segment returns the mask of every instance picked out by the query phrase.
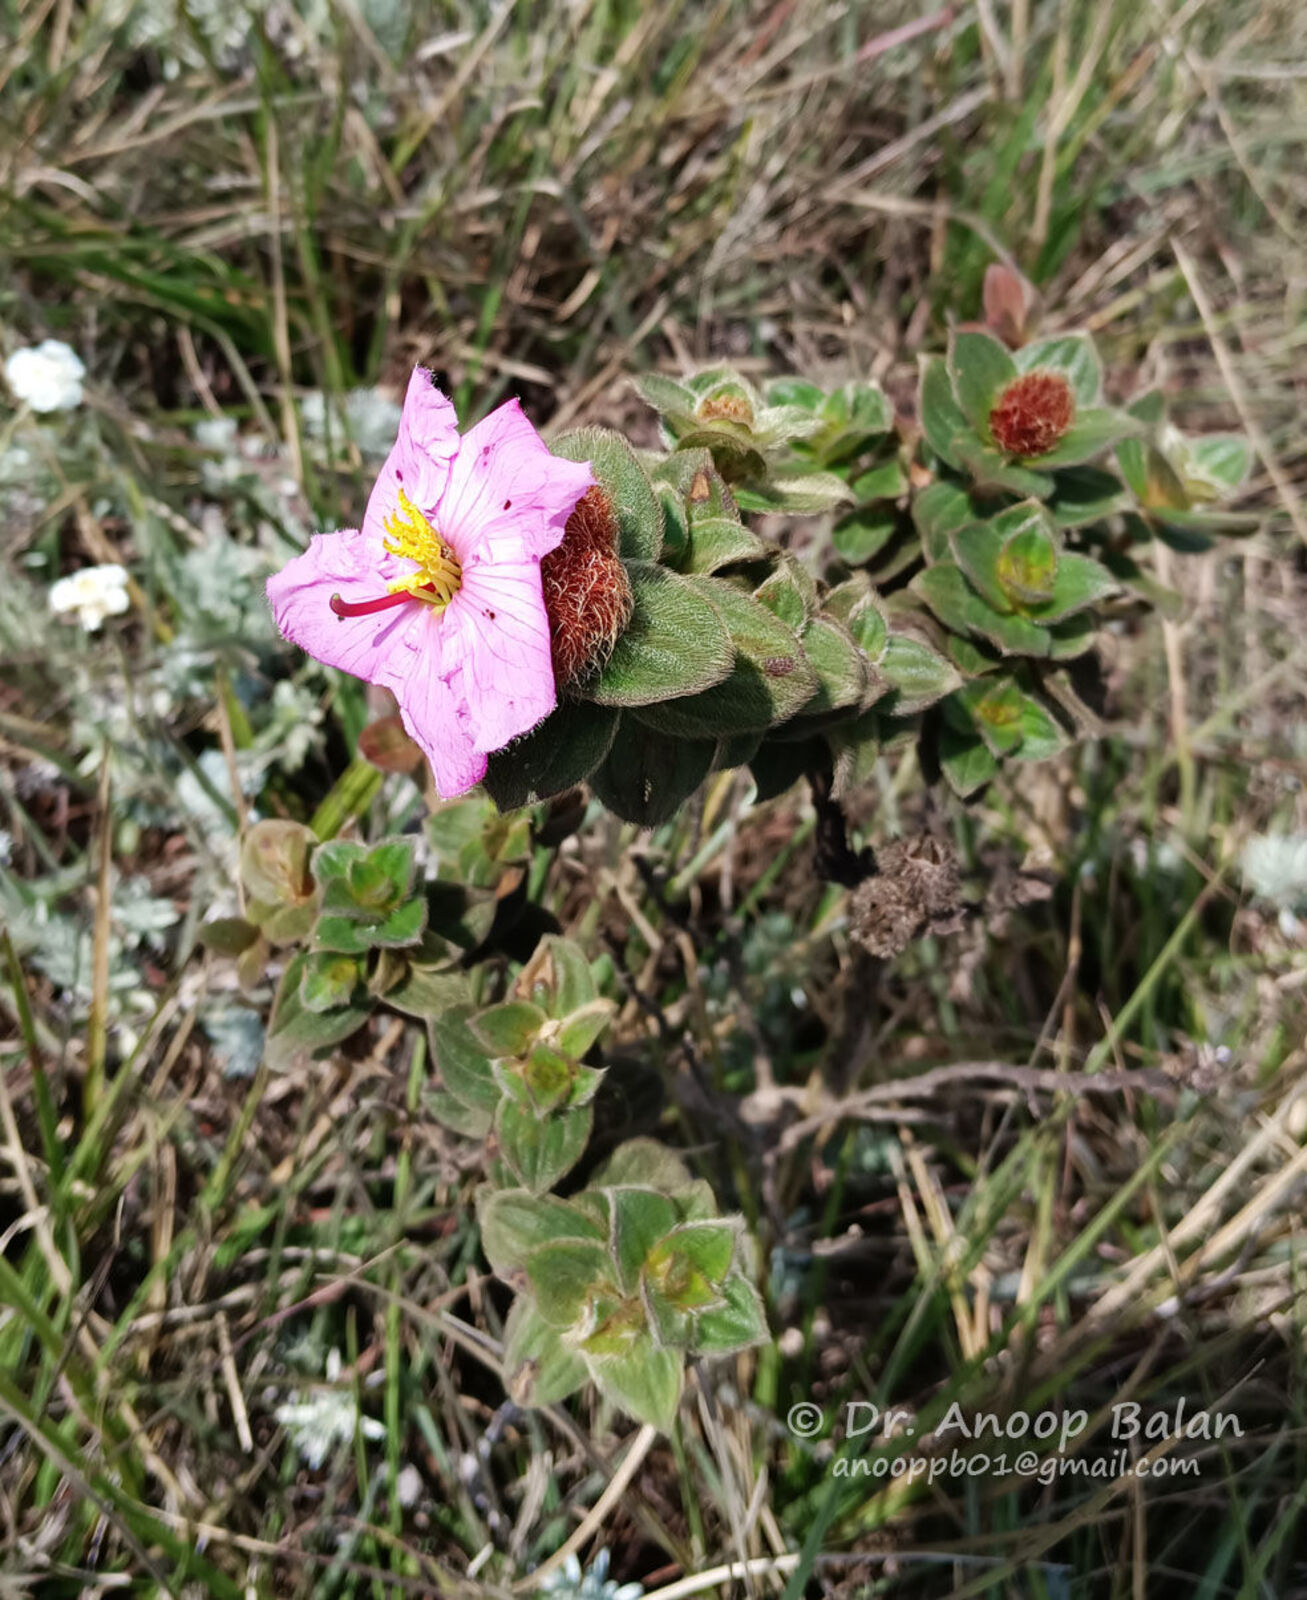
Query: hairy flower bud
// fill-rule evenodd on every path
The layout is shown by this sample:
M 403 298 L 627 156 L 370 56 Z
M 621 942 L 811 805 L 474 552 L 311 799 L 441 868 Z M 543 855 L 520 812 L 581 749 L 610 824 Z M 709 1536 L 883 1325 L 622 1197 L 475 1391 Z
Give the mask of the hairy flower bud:
M 1019 457 L 1033 457 L 1046 453 L 1062 440 L 1072 425 L 1075 412 L 1074 396 L 1067 378 L 1057 372 L 1036 370 L 1021 375 L 1009 382 L 1000 394 L 989 415 L 990 430 L 997 445 L 1006 454 Z
M 550 623 L 552 657 L 557 690 L 574 686 L 605 661 L 630 618 L 634 598 L 626 571 L 617 554 L 617 528 L 611 501 L 604 490 L 595 485 L 585 493 L 568 519 L 562 544 L 543 558 L 541 569 L 545 604 Z

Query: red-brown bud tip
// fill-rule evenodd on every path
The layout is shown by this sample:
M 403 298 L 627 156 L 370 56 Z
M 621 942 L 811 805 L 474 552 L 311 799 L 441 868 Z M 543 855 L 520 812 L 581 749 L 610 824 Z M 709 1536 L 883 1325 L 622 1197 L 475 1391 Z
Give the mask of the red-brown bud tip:
M 578 503 L 567 522 L 563 542 L 543 559 L 541 568 L 544 597 L 551 628 L 551 644 L 556 684 L 560 691 L 580 682 L 605 661 L 630 618 L 634 598 L 626 570 L 618 555 L 618 530 L 610 499 L 601 487 L 592 486 Z
M 1075 402 L 1069 382 L 1061 373 L 1037 370 L 1016 377 L 1003 389 L 990 413 L 989 424 L 995 442 L 1006 455 L 1032 458 L 1048 452 L 1066 435 L 1074 420 Z

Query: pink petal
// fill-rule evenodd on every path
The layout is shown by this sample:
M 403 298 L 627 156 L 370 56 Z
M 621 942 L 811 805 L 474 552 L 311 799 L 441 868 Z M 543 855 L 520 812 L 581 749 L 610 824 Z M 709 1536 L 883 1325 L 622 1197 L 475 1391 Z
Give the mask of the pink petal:
M 486 754 L 476 749 L 470 730 L 469 710 L 462 692 L 462 665 L 458 657 L 453 631 L 447 628 L 450 607 L 440 617 L 423 607 L 423 617 L 401 653 L 403 668 L 391 681 L 406 729 L 426 755 L 438 793 L 445 799 L 455 798 L 475 786 L 486 773 Z
M 340 618 L 330 608 L 331 595 L 338 594 L 347 602 L 370 601 L 385 593 L 385 577 L 374 558 L 375 550 L 365 534 L 356 529 L 313 536 L 307 549 L 267 580 L 267 594 L 280 632 L 317 660 L 373 683 L 387 683 L 387 662 L 393 659 L 423 606 L 405 605 L 368 616 Z M 393 567 L 400 565 L 387 555 L 384 562 Z
M 444 646 L 447 662 L 456 653 L 462 674 L 456 686 L 468 705 L 468 730 L 477 751 L 496 751 L 535 726 L 555 709 L 556 701 L 548 618 L 542 595 L 539 562 L 525 553 L 516 561 L 487 562 L 465 569 L 463 586 L 448 609 L 443 622 L 449 627 Z
M 528 553 L 542 558 L 561 542 L 567 518 L 594 479 L 588 463 L 574 463 L 552 456 L 515 399 L 505 403 L 463 435 L 438 510 L 439 528 L 455 549 L 465 568 L 476 559 L 493 559 L 506 538 L 524 541 Z
M 370 494 L 362 528 L 380 551 L 384 537 L 384 520 L 397 506 L 400 486 L 423 513 L 433 512 L 445 490 L 450 464 L 460 447 L 454 404 L 436 388 L 430 371 L 415 367 L 409 381 L 396 440 Z

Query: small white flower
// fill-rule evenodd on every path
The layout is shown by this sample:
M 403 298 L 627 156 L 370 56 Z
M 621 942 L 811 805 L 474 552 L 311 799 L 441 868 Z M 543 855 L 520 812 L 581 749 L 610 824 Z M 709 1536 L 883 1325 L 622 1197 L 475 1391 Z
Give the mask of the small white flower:
M 7 382 L 18 400 L 37 412 L 44 413 L 73 409 L 81 403 L 83 396 L 82 380 L 85 376 L 85 367 L 74 351 L 62 341 L 48 339 L 37 345 L 17 350 L 5 360 L 4 369 Z
M 127 586 L 128 576 L 126 570 L 118 563 L 107 563 L 82 569 L 56 581 L 49 590 L 49 603 L 55 614 L 66 615 L 75 613 L 83 628 L 90 632 L 98 632 L 107 616 L 121 614 L 129 610 L 130 600 Z
M 1246 885 L 1255 895 L 1274 906 L 1292 912 L 1307 911 L 1307 833 L 1254 835 L 1247 840 L 1242 853 L 1240 865 Z
M 353 1389 L 323 1387 L 307 1392 L 298 1392 L 291 1401 L 277 1408 L 274 1414 L 277 1421 L 287 1428 L 296 1451 L 312 1469 L 319 1470 L 335 1447 L 353 1441 L 357 1429 L 366 1439 L 379 1440 L 386 1437 L 385 1425 L 374 1419 L 360 1416 Z M 339 1381 L 342 1363 L 339 1350 L 333 1349 L 326 1359 L 326 1384 L 335 1386 Z
M 424 1486 L 421 1472 L 410 1463 L 403 1466 L 397 1476 L 396 1483 L 396 1494 L 400 1506 L 407 1509 L 416 1505 L 422 1494 Z

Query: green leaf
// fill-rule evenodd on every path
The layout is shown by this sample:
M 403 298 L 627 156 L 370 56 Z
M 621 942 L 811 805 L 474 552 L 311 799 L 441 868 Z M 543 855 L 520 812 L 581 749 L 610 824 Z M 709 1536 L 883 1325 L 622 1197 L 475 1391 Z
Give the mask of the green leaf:
M 679 1219 L 672 1199 L 649 1188 L 637 1187 L 611 1188 L 613 1253 L 620 1287 L 628 1294 L 636 1289 L 646 1259 L 655 1246 L 678 1224 Z
M 388 1006 L 406 1015 L 421 1018 L 433 1018 L 450 1008 L 463 1004 L 467 998 L 468 980 L 461 972 L 447 968 L 437 968 L 410 961 L 404 978 L 386 992 L 385 1001 Z
M 939 459 L 951 467 L 960 468 L 961 463 L 953 447 L 954 441 L 969 431 L 968 420 L 956 400 L 945 359 L 938 356 L 921 357 L 920 368 L 918 410 L 923 433 L 930 448 Z
M 1140 431 L 1140 425 L 1125 412 L 1106 408 L 1081 410 L 1070 428 L 1054 448 L 1032 459 L 1042 471 L 1087 462 L 1124 438 Z
M 546 1322 L 530 1296 L 518 1295 L 510 1309 L 504 1328 L 504 1366 L 506 1391 L 516 1404 L 525 1407 L 545 1406 L 564 1399 L 588 1380 L 588 1371 L 582 1358 L 563 1343 L 559 1332 Z
M 879 663 L 879 669 L 895 694 L 890 710 L 896 716 L 908 716 L 929 706 L 959 686 L 961 679 L 955 668 L 923 641 L 903 634 L 891 634 Z
M 908 478 L 898 457 L 893 457 L 872 467 L 851 481 L 850 487 L 856 500 L 861 503 L 883 500 L 897 501 L 909 491 L 910 486 Z
M 468 1024 L 472 1036 L 491 1058 L 523 1057 L 547 1022 L 546 1014 L 540 1007 L 528 1001 L 510 1000 L 490 1007 L 471 1018 Z
M 364 957 L 371 948 L 368 936 L 371 930 L 365 922 L 342 915 L 327 914 L 318 918 L 313 930 L 313 944 L 317 950 Z
M 372 1016 L 373 1004 L 345 1005 L 329 1011 L 315 1012 L 303 1006 L 299 988 L 310 957 L 300 953 L 289 963 L 283 978 L 278 1001 L 269 1029 L 267 1059 L 271 1065 L 283 1065 L 300 1049 L 312 1052 L 334 1045 L 358 1030 Z
M 683 384 L 661 374 L 648 373 L 634 379 L 635 387 L 641 398 L 653 409 L 663 414 L 693 415 L 697 401 L 696 394 Z
M 688 546 L 677 563 L 678 570 L 692 574 L 708 574 L 736 563 L 771 558 L 777 547 L 745 527 L 738 520 L 705 517 L 688 526 Z
M 878 661 L 884 650 L 888 637 L 888 626 L 877 597 L 868 584 L 865 592 L 857 597 L 854 603 L 846 609 L 842 597 L 835 590 L 826 598 L 825 611 L 842 622 L 854 642 L 872 664 Z
M 598 999 L 598 990 L 588 961 L 582 948 L 572 941 L 557 935 L 547 935 L 541 942 L 532 964 L 535 974 L 531 997 L 546 1010 L 550 1017 L 559 1020 L 569 1017 Z
M 948 368 L 957 402 L 979 437 L 986 442 L 990 439 L 989 416 L 1001 390 L 1018 375 L 1018 367 L 1006 346 L 987 333 L 960 329 L 953 332 L 949 343 Z
M 1032 524 L 1010 535 L 1004 542 L 997 556 L 995 572 L 1003 594 L 1021 605 L 1041 603 L 1052 598 L 1059 561 L 1058 549 L 1054 539 L 1045 527 Z
M 465 1104 L 493 1112 L 500 1103 L 502 1092 L 494 1077 L 490 1060 L 469 1028 L 470 1007 L 460 1004 L 429 1020 L 428 1031 L 433 1058 L 447 1090 Z
M 618 817 L 647 828 L 669 820 L 709 774 L 716 751 L 716 742 L 664 735 L 629 715 L 623 717 L 607 758 L 591 779 L 593 789 L 604 805 Z
M 543 1115 L 535 1108 L 525 1107 L 506 1097 L 500 1105 L 495 1124 L 502 1156 L 521 1183 L 534 1194 L 543 1194 L 555 1186 L 581 1159 L 589 1139 L 593 1120 L 593 1107 L 588 1104 Z
M 365 935 L 370 945 L 375 948 L 402 948 L 409 947 L 419 942 L 426 928 L 428 908 L 425 898 L 415 897 L 399 907 L 376 926 L 366 928 Z
M 767 386 L 767 398 L 769 403 L 775 405 L 796 406 L 810 412 L 818 411 L 825 399 L 825 391 L 809 381 L 795 376 L 774 378 Z
M 484 1140 L 492 1127 L 493 1120 L 490 1113 L 479 1107 L 468 1106 L 443 1089 L 427 1087 L 423 1096 L 424 1108 L 441 1124 L 461 1136 L 478 1141 Z
M 624 1355 L 586 1358 L 590 1374 L 602 1394 L 638 1421 L 668 1431 L 674 1424 L 682 1390 L 684 1359 L 680 1352 L 657 1348 L 650 1334 L 643 1334 Z
M 912 509 L 913 521 L 921 537 L 923 548 L 929 561 L 952 561 L 951 533 L 977 519 L 977 514 L 969 495 L 959 486 L 945 480 L 937 480 L 914 497 Z
M 587 702 L 563 701 L 545 721 L 504 749 L 490 754 L 484 786 L 501 812 L 509 812 L 561 794 L 588 779 L 607 754 L 616 731 L 619 713 L 615 708 Z
M 1114 515 L 1127 509 L 1130 504 L 1129 496 L 1118 479 L 1110 472 L 1090 466 L 1081 466 L 1057 472 L 1055 480 L 1056 488 L 1053 498 L 1047 502 L 1046 508 L 1059 528 L 1078 528 Z M 1139 441 L 1125 441 L 1135 445 Z
M 793 558 L 786 556 L 781 559 L 776 569 L 754 592 L 754 598 L 789 628 L 799 633 L 816 609 L 816 588 L 810 576 Z
M 1047 709 L 1031 696 L 1024 696 L 1021 718 L 1022 741 L 1015 758 L 1022 761 L 1037 761 L 1051 759 L 1066 748 L 1068 741 L 1064 730 Z
M 635 601 L 631 619 L 597 678 L 585 688 L 588 697 L 602 704 L 617 706 L 646 705 L 697 693 L 724 679 L 733 667 L 734 655 L 727 629 L 717 610 L 690 581 L 651 563 L 633 562 L 627 565 Z
M 1190 537 L 1184 542 L 1170 537 L 1165 541 L 1180 549 L 1197 549 L 1210 548 L 1211 541 L 1222 536 L 1239 536 L 1254 532 L 1262 525 L 1263 517 L 1256 513 L 1238 513 L 1215 507 L 1188 510 L 1170 509 L 1149 513 L 1151 517 L 1161 529 L 1180 533 Z
M 682 492 L 672 486 L 659 481 L 657 489 L 664 516 L 664 531 L 663 562 L 678 570 L 690 543 L 690 525 L 688 512 Z
M 222 956 L 235 957 L 254 945 L 259 937 L 259 928 L 241 917 L 222 917 L 212 919 L 201 924 L 197 931 L 198 940 L 207 948 Z
M 1051 659 L 1060 660 L 1071 659 L 1084 654 L 1095 644 L 1098 634 L 1098 624 L 1093 612 L 1084 612 L 1049 627 L 1049 639 L 1048 654 Z
M 612 1277 L 612 1264 L 606 1248 L 599 1244 L 579 1239 L 560 1239 L 539 1246 L 527 1257 L 526 1270 L 541 1317 L 555 1328 L 568 1329 L 580 1322 L 590 1300 Z
M 656 561 L 663 547 L 663 509 L 646 473 L 628 442 L 620 435 L 608 429 L 588 427 L 564 435 L 553 445 L 553 454 L 569 461 L 590 463 L 596 480 L 611 501 L 619 535 L 619 554 L 627 560 Z
M 1251 447 L 1246 437 L 1236 434 L 1218 434 L 1194 438 L 1187 442 L 1193 463 L 1205 479 L 1227 492 L 1231 492 L 1240 487 L 1250 473 L 1253 459 Z
M 941 769 L 948 784 L 961 799 L 967 799 L 995 777 L 998 771 L 998 763 L 979 734 L 970 729 L 962 731 L 947 723 L 940 728 L 938 753 Z
M 741 1225 L 737 1218 L 677 1224 L 645 1256 L 643 1274 L 670 1301 L 684 1310 L 704 1302 L 702 1285 L 695 1280 L 696 1273 L 709 1286 L 716 1287 L 724 1280 L 734 1261 Z
M 441 802 L 428 818 L 426 824 L 426 834 L 432 850 L 444 860 L 456 860 L 467 844 L 481 841 L 488 825 L 494 815 L 492 807 L 480 796 L 470 798 Z
M 986 643 L 950 632 L 945 642 L 949 657 L 965 678 L 980 677 L 995 671 L 1002 665 L 1001 654 Z
M 797 636 L 758 600 L 721 579 L 701 578 L 694 581 L 725 622 L 736 656 L 729 676 L 700 694 L 641 709 L 639 719 L 662 733 L 693 739 L 714 739 L 743 732 L 764 730 L 795 715 L 813 695 L 819 683 Z
M 1046 760 L 1062 751 L 1067 741 L 1063 731 L 1047 710 L 1009 679 L 998 683 L 969 685 L 958 698 L 968 710 L 983 740 L 995 756 L 1014 754 L 1024 760 Z
M 620 1145 L 595 1173 L 591 1184 L 597 1188 L 628 1186 L 651 1188 L 673 1196 L 697 1183 L 683 1159 L 666 1146 L 651 1138 L 641 1137 L 629 1140 Z
M 1043 656 L 1049 654 L 1050 630 L 1017 615 L 1004 615 L 995 611 L 969 585 L 961 569 L 952 562 L 941 562 L 916 575 L 909 588 L 921 597 L 940 621 L 957 632 L 978 634 L 1007 655 Z
M 483 1190 L 477 1192 L 476 1211 L 483 1249 L 495 1272 L 506 1279 L 523 1266 L 533 1251 L 544 1244 L 560 1240 L 586 1241 L 606 1246 L 609 1229 L 575 1203 L 549 1195 L 533 1195 L 527 1189 Z
M 827 396 L 822 407 L 823 420 L 840 428 L 846 434 L 864 439 L 888 433 L 893 427 L 895 418 L 893 407 L 879 385 L 874 382 L 854 381 Z
M 802 636 L 803 651 L 817 678 L 816 692 L 801 706 L 805 715 L 823 714 L 839 708 L 860 704 L 867 687 L 866 658 L 850 633 L 828 618 L 818 617 L 809 623 Z
M 590 1003 L 575 1010 L 561 1022 L 557 1036 L 558 1048 L 578 1060 L 584 1057 L 608 1026 L 616 1009 L 615 1003 L 607 999 L 596 999 Z
M 653 470 L 652 478 L 661 493 L 663 484 L 680 499 L 689 526 L 704 520 L 717 519 L 739 521 L 739 511 L 736 501 L 717 468 L 710 451 L 703 448 L 680 448 Z
M 1098 406 L 1101 400 L 1102 384 L 1102 364 L 1092 340 L 1086 333 L 1072 333 L 1036 340 L 1015 351 L 1016 368 L 1023 373 L 1039 370 L 1060 373 L 1069 381 L 1078 409 Z
M 880 752 L 880 723 L 876 710 L 869 709 L 853 719 L 833 725 L 825 732 L 834 760 L 834 774 L 833 793 L 837 799 L 843 799 L 869 784 L 873 779 Z
M 580 1068 L 577 1061 L 550 1043 L 542 1041 L 531 1047 L 525 1060 L 520 1062 L 496 1061 L 496 1073 L 523 1110 L 539 1112 L 542 1117 L 570 1101 Z
M 753 1284 L 739 1274 L 728 1277 L 721 1289 L 726 1305 L 699 1313 L 695 1320 L 694 1349 L 706 1356 L 722 1356 L 768 1342 L 770 1337 L 764 1306 Z
M 741 494 L 741 501 L 748 509 L 771 510 L 793 514 L 818 514 L 852 501 L 854 496 L 845 480 L 836 473 L 828 471 L 812 471 L 804 473 L 773 473 L 768 476 L 765 486 L 755 488 L 746 496 Z
M 1062 620 L 1097 603 L 1101 599 L 1119 592 L 1119 583 L 1106 568 L 1092 558 L 1074 552 L 1063 552 L 1059 558 L 1052 594 L 1047 601 L 1027 608 L 1027 614 L 1040 624 L 1051 624 Z
M 1023 693 L 1009 678 L 995 683 L 984 681 L 968 686 L 960 692 L 958 699 L 966 708 L 986 745 L 995 756 L 1001 756 L 1019 748 L 1023 735 L 1022 723 Z
M 354 841 L 333 840 L 321 845 L 314 854 L 312 865 L 313 874 L 319 884 L 325 886 L 337 879 L 347 879 L 350 866 L 366 856 L 366 846 Z
M 299 997 L 304 1010 L 321 1013 L 347 1006 L 361 985 L 362 976 L 358 962 L 351 957 L 331 952 L 314 952 L 307 956 L 300 976 Z
M 1052 494 L 1055 481 L 1046 474 L 1015 463 L 986 444 L 964 435 L 954 441 L 954 447 L 960 463 L 970 475 L 977 488 L 989 491 L 1001 490 L 1020 496 L 1041 498 Z M 1054 452 L 1033 459 L 1038 466 L 1052 465 Z
M 283 905 L 272 910 L 267 902 L 247 901 L 247 913 L 269 943 L 276 946 L 303 942 L 314 927 L 317 911 L 315 899 L 308 899 L 296 905 Z
M 858 512 L 839 522 L 832 531 L 831 540 L 836 553 L 850 566 L 858 566 L 874 557 L 890 540 L 897 530 L 898 522 L 895 512 L 891 509 Z

